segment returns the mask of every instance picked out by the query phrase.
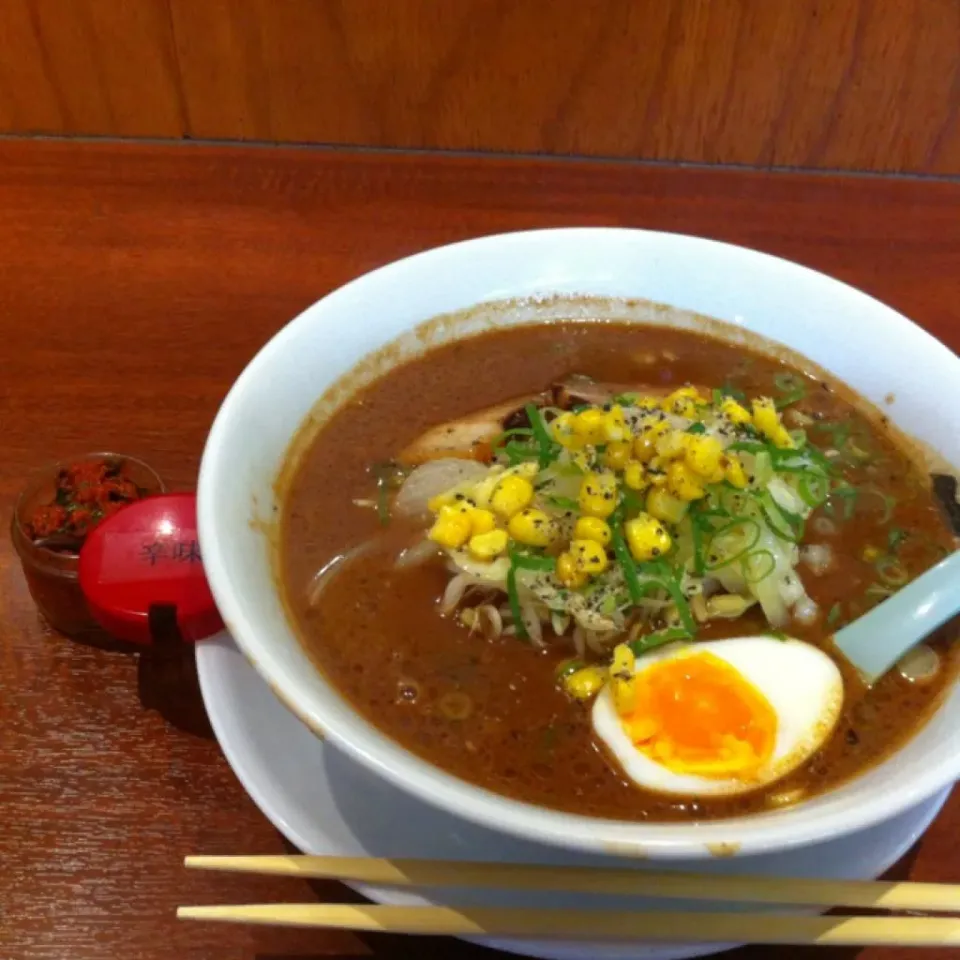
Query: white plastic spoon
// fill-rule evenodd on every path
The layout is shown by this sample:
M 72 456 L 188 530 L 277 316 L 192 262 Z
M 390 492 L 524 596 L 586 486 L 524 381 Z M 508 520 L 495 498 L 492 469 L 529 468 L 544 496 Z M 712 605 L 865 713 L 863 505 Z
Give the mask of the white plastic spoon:
M 860 673 L 867 685 L 872 685 L 909 651 L 945 622 L 960 612 L 960 551 L 956 551 L 866 614 L 836 633 L 833 643 Z

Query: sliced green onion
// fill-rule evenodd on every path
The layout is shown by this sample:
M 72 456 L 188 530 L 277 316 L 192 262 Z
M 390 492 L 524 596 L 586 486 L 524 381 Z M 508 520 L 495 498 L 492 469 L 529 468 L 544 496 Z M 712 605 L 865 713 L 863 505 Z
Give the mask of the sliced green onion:
M 625 488 L 621 493 L 621 502 L 624 509 L 624 517 L 626 512 L 637 513 L 643 510 L 645 505 L 644 500 L 637 492 Z
M 782 395 L 775 399 L 775 407 L 780 410 L 804 398 L 807 392 L 805 384 L 797 375 L 790 373 L 782 373 L 774 377 L 774 384 Z
M 617 608 L 617 597 L 613 594 L 607 594 L 600 603 L 599 608 L 599 612 L 605 616 L 609 616 L 615 612 Z
M 516 569 L 520 569 L 541 572 L 551 572 L 555 570 L 556 566 L 555 558 L 519 552 L 511 547 L 509 554 L 512 564 Z
M 738 441 L 728 446 L 727 450 L 733 452 L 739 452 L 739 451 L 757 454 L 764 452 L 771 453 L 775 448 L 769 447 L 765 444 L 757 441 Z
M 510 461 L 511 465 L 515 465 L 532 460 L 539 460 L 540 453 L 538 447 L 527 443 L 521 443 L 510 440 L 501 448 Z
M 496 450 L 502 447 L 506 441 L 513 437 L 524 438 L 533 438 L 533 431 L 531 428 L 512 428 L 502 432 L 493 438 L 490 442 L 492 449 Z
M 862 448 L 858 446 L 855 440 L 851 436 L 844 445 L 843 450 L 847 452 L 857 461 L 861 463 L 865 463 L 871 459 L 872 455 L 871 451 Z
M 391 519 L 390 512 L 389 493 L 400 486 L 406 475 L 406 471 L 393 462 L 375 464 L 372 468 L 376 484 L 377 496 L 376 506 L 379 523 L 383 526 L 389 525 Z
M 831 607 L 826 618 L 826 622 L 828 626 L 834 626 L 838 621 L 841 615 L 842 610 L 840 602 L 836 602 Z
M 506 577 L 508 601 L 515 625 L 516 635 L 522 639 L 529 639 L 525 624 L 523 620 L 516 581 L 517 566 L 512 562 Z
M 814 428 L 830 436 L 833 445 L 836 449 L 841 450 L 850 434 L 852 429 L 852 423 L 848 420 L 835 423 L 826 423 L 820 422 L 814 425 Z
M 762 549 L 747 555 L 741 562 L 741 567 L 746 583 L 755 584 L 767 579 L 774 571 L 776 567 L 776 561 L 771 551 Z M 766 565 L 756 569 L 760 562 Z
M 691 434 L 703 434 L 706 432 L 706 428 L 704 424 L 700 422 L 695 422 L 688 427 L 685 432 Z
M 559 445 L 555 444 L 548 431 L 539 410 L 534 404 L 530 403 L 524 408 L 531 425 L 533 436 L 539 446 L 539 464 L 541 469 L 547 467 L 556 457 L 559 451 Z
M 817 508 L 825 502 L 829 494 L 829 484 L 826 477 L 814 471 L 806 471 L 798 475 L 797 492 L 806 505 L 811 508 Z
M 879 521 L 880 524 L 885 524 L 889 522 L 892 517 L 894 509 L 898 502 L 896 498 L 883 492 L 875 486 L 871 485 L 866 485 L 859 489 L 863 495 L 872 495 L 878 498 L 882 504 L 882 515 Z
M 703 531 L 701 527 L 701 519 L 698 512 L 691 510 L 690 515 L 691 536 L 694 554 L 693 561 L 694 573 L 702 577 L 705 572 L 705 565 L 703 547 Z
M 555 677 L 557 681 L 561 681 L 585 666 L 584 662 L 578 659 L 571 659 L 560 662 L 555 671 Z
M 835 497 L 840 498 L 843 502 L 843 508 L 842 515 L 844 520 L 850 520 L 853 516 L 856 505 L 856 501 L 859 496 L 860 492 L 857 488 L 849 485 L 835 487 L 831 494 L 831 498 Z M 831 518 L 836 515 L 837 504 L 832 499 L 827 502 L 825 510 Z
M 579 512 L 580 509 L 578 501 L 572 498 L 560 496 L 549 495 L 544 498 L 550 505 L 566 511 L 575 511 Z
M 761 535 L 761 528 L 757 521 L 745 516 L 738 516 L 712 531 L 706 549 L 707 556 L 704 565 L 704 572 L 717 570 L 741 559 L 755 547 Z M 738 528 L 743 528 L 745 542 L 735 554 L 721 556 L 713 553 L 713 544 L 717 537 L 721 536 Z M 711 556 L 717 556 L 717 560 L 711 560 Z
M 726 380 L 720 389 L 720 392 L 723 397 L 730 397 L 740 403 L 746 402 L 747 397 L 745 392 L 733 386 L 729 380 Z
M 691 613 L 687 599 L 675 574 L 664 560 L 658 560 L 635 566 L 636 572 L 651 573 L 654 582 L 659 581 L 659 585 L 663 587 L 669 594 L 677 611 L 684 628 L 693 636 L 696 632 L 696 623 Z
M 640 393 L 622 393 L 613 397 L 613 403 L 622 406 L 634 406 L 640 397 Z
M 909 579 L 909 575 L 902 563 L 894 557 L 884 557 L 877 561 L 876 566 L 878 574 L 883 582 L 889 585 L 899 587 L 907 583 Z
M 761 508 L 768 525 L 775 535 L 784 540 L 794 543 L 799 543 L 804 534 L 805 522 L 802 516 L 787 510 L 777 503 L 768 491 L 763 491 L 759 498 Z M 785 522 L 786 527 L 781 525 L 781 521 Z
M 789 638 L 786 633 L 782 631 L 774 629 L 766 631 L 766 635 L 772 638 L 782 642 L 786 642 Z
M 680 628 L 669 628 L 639 637 L 626 644 L 636 656 L 641 656 L 651 650 L 669 643 L 680 641 L 688 641 L 693 639 L 692 634 L 687 630 Z
M 621 504 L 611 517 L 611 540 L 616 558 L 622 569 L 631 601 L 634 605 L 638 605 L 646 592 L 640 582 L 636 565 L 630 553 L 621 528 L 623 517 Z
M 887 542 L 888 550 L 891 554 L 895 554 L 901 545 L 907 537 L 906 532 L 901 529 L 894 527 L 889 532 Z

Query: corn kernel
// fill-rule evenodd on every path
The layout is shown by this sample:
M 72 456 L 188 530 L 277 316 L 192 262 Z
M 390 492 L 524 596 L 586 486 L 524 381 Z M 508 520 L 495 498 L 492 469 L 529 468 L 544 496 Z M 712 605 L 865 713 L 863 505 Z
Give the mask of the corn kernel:
M 610 527 L 604 520 L 590 516 L 583 516 L 578 519 L 574 528 L 574 535 L 575 539 L 594 541 L 605 547 L 610 543 L 612 535 Z
M 503 553 L 507 547 L 508 540 L 506 531 L 498 529 L 493 529 L 488 532 L 476 534 L 469 539 L 468 550 L 474 559 L 482 561 L 491 560 Z
M 598 666 L 586 666 L 563 679 L 563 686 L 567 693 L 579 700 L 586 700 L 592 697 L 601 690 L 606 680 L 605 672 Z
M 706 602 L 707 618 L 736 619 L 743 615 L 756 601 L 752 598 L 748 599 L 735 594 L 721 594 L 709 598 Z
M 591 471 L 593 463 L 590 453 L 584 450 L 580 450 L 572 454 L 571 461 L 578 469 L 585 474 Z
M 864 548 L 861 555 L 863 560 L 869 563 L 873 563 L 882 555 L 880 550 L 877 547 L 868 545 L 868 546 Z
M 649 396 L 641 396 L 636 399 L 629 405 L 645 412 L 650 412 L 659 409 L 660 403 L 657 398 Z
M 649 461 L 656 453 L 656 443 L 661 437 L 672 429 L 668 421 L 664 420 L 656 420 L 644 423 L 634 441 L 633 450 L 634 457 L 638 460 L 645 463 Z
M 475 508 L 468 513 L 471 524 L 471 532 L 474 536 L 485 534 L 495 529 L 496 525 L 496 517 L 491 511 L 481 508 Z
M 653 457 L 647 465 L 647 473 L 648 479 L 653 486 L 665 486 L 666 482 L 666 469 L 669 463 L 663 460 L 659 457 Z
M 624 643 L 620 643 L 614 648 L 612 660 L 610 668 L 611 675 L 623 674 L 625 676 L 632 677 L 634 673 L 635 663 L 635 657 L 629 646 Z
M 444 547 L 455 549 L 461 547 L 470 538 L 471 530 L 471 522 L 469 514 L 453 506 L 446 505 L 441 508 L 433 525 L 427 535 L 430 539 Z
M 631 460 L 626 466 L 623 473 L 624 484 L 631 489 L 639 491 L 645 489 L 649 484 L 649 479 L 646 474 L 644 467 L 641 463 L 635 460 Z
M 578 569 L 584 573 L 591 575 L 602 573 L 608 565 L 608 560 L 606 552 L 602 545 L 593 540 L 575 539 L 570 542 L 568 551 L 573 558 Z
M 555 440 L 563 446 L 569 449 L 577 449 L 583 446 L 584 440 L 574 432 L 575 415 L 571 412 L 563 412 L 550 425 L 552 434 Z
M 768 398 L 759 398 L 753 401 L 753 419 L 756 429 L 779 448 L 784 449 L 792 448 L 794 445 L 789 433 L 782 424 L 773 402 Z
M 505 518 L 509 518 L 523 509 L 532 501 L 534 494 L 534 488 L 528 479 L 514 475 L 504 477 L 498 484 L 491 498 L 491 508 L 498 514 Z
M 722 401 L 720 407 L 720 413 L 733 424 L 739 426 L 745 425 L 751 423 L 751 415 L 745 408 L 732 397 L 726 396 Z
M 442 507 L 453 504 L 455 499 L 454 494 L 449 491 L 436 495 L 429 500 L 427 506 L 429 511 L 435 514 L 439 512 Z
M 725 478 L 730 484 L 739 489 L 745 489 L 748 485 L 748 479 L 741 460 L 732 453 L 726 456 L 727 462 L 724 471 Z
M 611 691 L 616 712 L 619 716 L 624 717 L 631 715 L 636 707 L 636 700 L 637 684 L 634 676 L 620 676 L 614 675 L 611 680 Z
M 693 439 L 692 435 L 679 430 L 672 430 L 663 434 L 656 442 L 655 447 L 657 456 L 666 461 L 677 459 L 684 456 L 691 440 Z
M 665 554 L 672 545 L 672 539 L 661 521 L 647 513 L 640 513 L 637 517 L 625 523 L 625 532 L 628 545 L 633 558 L 639 562 L 643 562 L 655 559 Z
M 473 487 L 470 492 L 471 498 L 480 508 L 489 508 L 493 493 L 503 477 L 504 472 L 502 467 L 495 466 L 489 470 L 487 476 Z
M 460 484 L 448 490 L 436 495 L 428 501 L 427 506 L 431 513 L 438 513 L 443 506 L 453 506 L 465 512 L 476 504 L 475 490 L 470 484 Z
M 587 515 L 606 519 L 615 510 L 617 503 L 617 484 L 614 475 L 610 473 L 591 473 L 586 474 L 581 483 L 578 501 L 582 512 Z
M 614 404 L 604 417 L 604 433 L 606 442 L 611 443 L 629 441 L 631 434 L 625 419 L 622 407 Z
M 535 508 L 526 508 L 515 514 L 509 521 L 507 528 L 511 537 L 518 542 L 527 545 L 537 547 L 546 547 L 557 537 L 557 530 L 555 521 L 543 511 Z
M 724 471 L 720 461 L 723 456 L 723 448 L 721 442 L 715 437 L 704 435 L 688 435 L 684 458 L 686 464 L 693 472 L 711 483 L 716 483 L 723 479 Z
M 609 468 L 615 470 L 623 470 L 630 457 L 632 448 L 630 441 L 617 441 L 609 443 L 603 455 L 603 463 Z
M 578 568 L 574 556 L 567 551 L 558 556 L 556 564 L 556 575 L 561 584 L 571 589 L 577 589 L 587 581 L 587 575 Z
M 676 524 L 680 522 L 686 514 L 689 507 L 687 502 L 678 499 L 662 488 L 656 487 L 648 494 L 646 502 L 646 509 L 648 513 L 658 519 L 668 523 Z
M 605 423 L 605 413 L 599 407 L 589 407 L 575 415 L 572 427 L 574 434 L 584 442 L 590 444 L 601 444 L 606 442 Z
M 662 400 L 661 406 L 664 411 L 689 418 L 693 418 L 697 412 L 697 404 L 704 402 L 695 387 L 689 386 L 677 389 Z
M 672 462 L 667 469 L 667 488 L 671 494 L 683 501 L 692 501 L 704 497 L 706 492 L 702 483 L 702 479 L 695 474 L 682 462 Z

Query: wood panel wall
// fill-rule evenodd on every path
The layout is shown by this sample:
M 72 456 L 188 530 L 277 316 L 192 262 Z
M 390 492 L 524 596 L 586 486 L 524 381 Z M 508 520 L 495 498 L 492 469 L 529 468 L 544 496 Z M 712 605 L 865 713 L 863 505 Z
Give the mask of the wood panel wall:
M 536 152 L 699 162 L 960 174 L 960 0 L 0 0 L 0 132 L 276 141 L 414 148 Z

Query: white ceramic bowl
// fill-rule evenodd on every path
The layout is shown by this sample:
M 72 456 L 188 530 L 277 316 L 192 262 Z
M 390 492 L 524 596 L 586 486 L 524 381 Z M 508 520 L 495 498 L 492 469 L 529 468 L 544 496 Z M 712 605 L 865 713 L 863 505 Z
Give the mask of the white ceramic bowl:
M 787 809 L 713 823 L 648 825 L 569 815 L 513 801 L 465 783 L 409 753 L 356 714 L 306 659 L 285 614 L 272 576 L 270 531 L 277 512 L 274 485 L 291 441 L 323 392 L 367 355 L 433 317 L 494 300 L 556 294 L 648 299 L 715 317 L 773 339 L 807 356 L 880 406 L 892 395 L 886 411 L 901 428 L 937 449 L 952 464 L 960 463 L 960 358 L 896 312 L 855 289 L 796 264 L 742 248 L 687 236 L 619 229 L 560 229 L 487 237 L 422 253 L 367 274 L 320 300 L 282 330 L 247 367 L 224 402 L 206 444 L 199 480 L 199 527 L 206 570 L 215 598 L 233 637 L 281 699 L 314 730 L 387 779 L 427 801 L 481 824 L 545 843 L 600 852 L 659 858 L 693 858 L 773 852 L 838 836 L 886 819 L 931 796 L 960 775 L 960 693 L 955 687 L 935 716 L 903 750 L 839 789 Z M 523 310 L 500 316 L 499 323 L 524 319 Z M 452 331 L 442 326 L 435 333 L 441 339 Z M 670 313 L 654 318 L 677 322 Z

